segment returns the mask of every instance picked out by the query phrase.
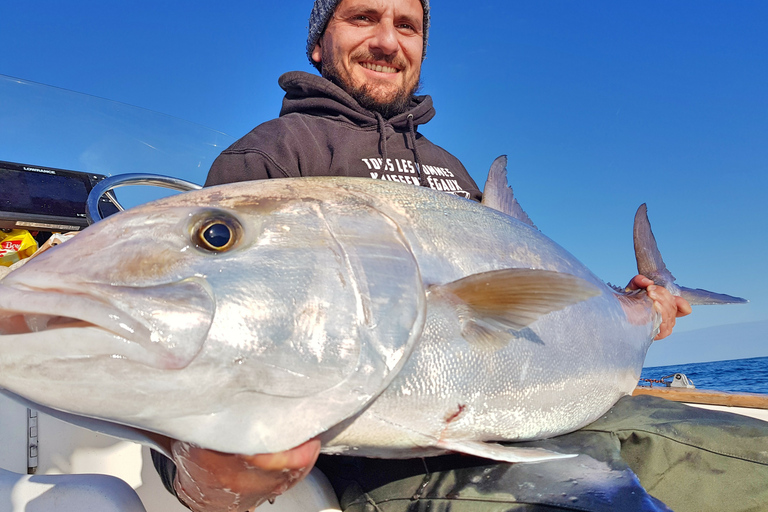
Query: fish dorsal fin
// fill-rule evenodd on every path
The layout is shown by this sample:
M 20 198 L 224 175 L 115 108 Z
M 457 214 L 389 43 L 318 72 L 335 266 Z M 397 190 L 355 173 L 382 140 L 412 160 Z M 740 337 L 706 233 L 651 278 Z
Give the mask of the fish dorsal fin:
M 513 268 L 478 273 L 441 286 L 431 288 L 431 292 L 447 299 L 457 311 L 463 336 L 471 343 L 484 347 L 498 348 L 508 343 L 512 337 L 510 333 L 518 332 L 530 325 L 542 316 L 601 294 L 597 287 L 583 279 L 569 274 L 546 270 Z
M 634 224 L 634 243 L 638 272 L 651 279 L 658 285 L 662 285 L 675 295 L 680 295 L 693 305 L 736 304 L 749 302 L 746 299 L 701 289 L 695 289 L 679 286 L 674 283 L 675 278 L 667 268 L 658 249 L 648 218 L 646 204 L 642 204 L 636 212 Z
M 508 184 L 506 164 L 507 166 L 507 157 L 503 155 L 495 159 L 491 166 L 485 185 L 483 193 L 482 204 L 506 214 L 535 228 L 536 227 L 529 217 L 519 204 L 514 196 L 514 192 Z
M 530 463 L 566 459 L 572 458 L 578 456 L 575 454 L 565 454 L 552 451 L 541 448 L 512 446 L 507 446 L 496 443 L 464 440 L 462 441 L 440 440 L 437 444 L 438 447 L 451 451 L 498 461 L 513 463 Z

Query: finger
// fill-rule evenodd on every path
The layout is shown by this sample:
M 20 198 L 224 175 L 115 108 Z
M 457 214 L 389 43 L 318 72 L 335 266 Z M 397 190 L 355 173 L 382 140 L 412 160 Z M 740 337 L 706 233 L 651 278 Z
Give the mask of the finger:
M 654 284 L 652 280 L 643 275 L 638 274 L 631 279 L 626 288 L 626 289 L 631 290 L 635 290 L 642 289 Z
M 675 297 L 676 304 L 677 310 L 676 316 L 681 317 L 689 315 L 692 311 L 690 303 L 685 299 L 681 297 Z
M 270 454 L 259 454 L 251 456 L 243 456 L 243 460 L 248 462 L 253 467 L 265 470 L 301 469 L 309 466 L 313 466 L 319 454 L 321 445 L 320 441 L 316 439 L 312 439 L 295 448 L 281 452 Z
M 647 287 L 647 294 L 654 302 L 654 308 L 661 316 L 661 323 L 659 327 L 659 332 L 654 339 L 658 340 L 670 335 L 675 324 L 677 309 L 675 298 L 670 292 L 663 287 L 655 285 L 651 285 Z
M 664 287 L 659 285 L 651 284 L 646 289 L 649 297 L 656 302 L 660 302 L 664 309 L 664 313 L 672 312 L 676 317 L 679 307 L 684 303 L 690 311 L 690 306 L 684 298 L 673 295 L 670 291 Z
M 676 316 L 669 308 L 665 308 L 664 304 L 660 301 L 654 301 L 654 309 L 661 315 L 662 321 L 659 327 L 659 331 L 654 340 L 660 340 L 670 335 L 676 322 L 675 321 Z

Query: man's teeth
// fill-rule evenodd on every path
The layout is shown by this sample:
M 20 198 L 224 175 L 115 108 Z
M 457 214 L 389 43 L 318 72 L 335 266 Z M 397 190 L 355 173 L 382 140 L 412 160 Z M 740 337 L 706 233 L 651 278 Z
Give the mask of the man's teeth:
M 397 69 L 392 67 L 373 64 L 371 63 L 361 63 L 362 66 L 366 68 L 377 72 L 392 73 L 397 73 Z

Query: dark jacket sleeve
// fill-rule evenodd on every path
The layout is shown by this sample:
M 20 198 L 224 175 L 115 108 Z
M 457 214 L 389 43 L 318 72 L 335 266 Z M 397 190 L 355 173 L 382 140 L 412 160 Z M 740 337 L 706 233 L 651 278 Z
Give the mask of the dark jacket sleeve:
M 210 186 L 236 182 L 300 176 L 300 156 L 306 149 L 307 129 L 297 116 L 286 116 L 262 123 L 221 153 L 211 166 L 205 185 Z
M 288 177 L 289 173 L 279 165 L 268 155 L 258 149 L 239 150 L 230 148 L 219 155 L 212 165 L 205 183 L 205 187 L 235 182 Z

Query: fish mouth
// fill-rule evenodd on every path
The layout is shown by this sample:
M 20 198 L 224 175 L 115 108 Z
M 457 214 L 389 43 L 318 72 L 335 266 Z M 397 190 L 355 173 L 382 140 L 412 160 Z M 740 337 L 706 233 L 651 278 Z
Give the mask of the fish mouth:
M 26 334 L 54 329 L 72 328 L 95 327 L 95 325 L 89 322 L 75 318 L 69 317 L 47 315 L 35 314 L 24 314 L 20 313 L 16 314 L 11 313 L 10 315 L 4 318 L 0 318 L 0 336 L 5 335 Z
M 215 314 L 215 301 L 207 283 L 201 278 L 194 277 L 175 282 L 145 287 L 135 287 L 94 284 L 81 284 L 71 289 L 50 288 L 44 289 L 27 286 L 22 283 L 0 283 L 0 354 L 5 355 L 34 352 L 38 355 L 68 359 L 103 356 L 127 359 L 153 367 L 165 369 L 180 369 L 186 367 L 202 349 Z

